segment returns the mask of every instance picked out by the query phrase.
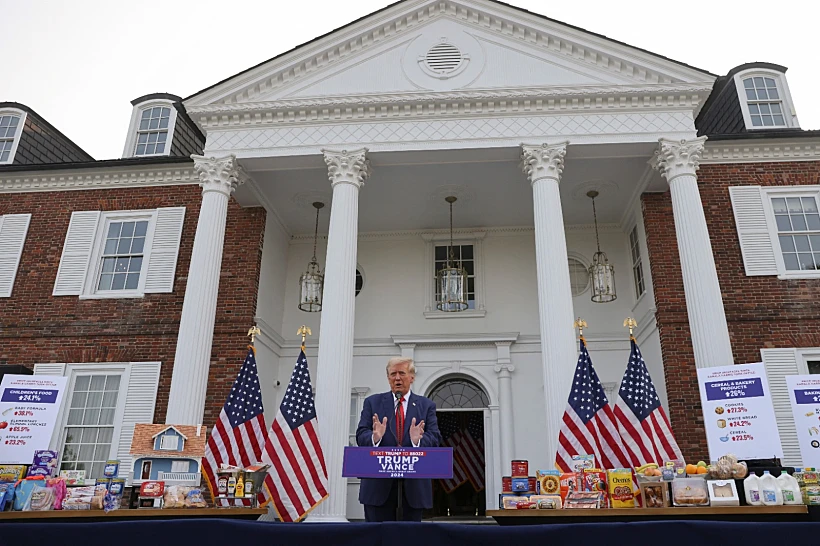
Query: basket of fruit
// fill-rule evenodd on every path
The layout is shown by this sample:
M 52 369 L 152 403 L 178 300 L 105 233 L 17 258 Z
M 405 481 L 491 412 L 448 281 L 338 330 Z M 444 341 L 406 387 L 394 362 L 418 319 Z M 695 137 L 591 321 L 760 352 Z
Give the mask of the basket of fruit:
M 709 473 L 709 469 L 707 465 L 704 461 L 699 461 L 696 465 L 692 464 L 687 464 L 685 468 L 687 476 L 692 477 L 705 477 Z
M 656 482 L 661 480 L 662 472 L 656 463 L 648 463 L 635 469 L 635 472 L 638 478 L 639 482 Z

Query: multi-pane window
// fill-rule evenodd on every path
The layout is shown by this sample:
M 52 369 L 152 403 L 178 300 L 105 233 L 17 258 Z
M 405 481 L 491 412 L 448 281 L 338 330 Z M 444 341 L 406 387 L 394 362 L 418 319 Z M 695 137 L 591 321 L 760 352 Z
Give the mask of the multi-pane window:
M 0 164 L 9 161 L 10 156 L 18 126 L 21 117 L 14 115 L 2 115 L 0 118 Z
M 777 84 L 775 78 L 756 76 L 744 79 L 743 83 L 752 124 L 755 127 L 782 127 L 786 125 L 783 109 L 783 103 L 777 88 Z
M 78 375 L 75 380 L 66 425 L 61 470 L 85 470 L 88 478 L 102 478 L 104 464 L 110 458 L 114 427 L 115 414 L 118 400 L 120 381 L 120 374 L 95 374 L 91 375 Z
M 158 107 L 148 108 L 142 112 L 137 133 L 137 141 L 134 155 L 138 156 L 145 155 L 161 154 L 165 152 L 165 147 L 167 143 L 168 131 L 171 113 L 170 107 L 156 106 Z
M 776 197 L 771 199 L 778 232 L 778 238 L 786 271 L 815 270 L 820 270 L 820 215 L 815 197 Z
M 820 360 L 809 360 L 806 362 L 809 374 L 820 374 Z
M 180 449 L 179 444 L 180 437 L 168 435 L 160 436 L 160 450 L 176 450 Z
M 572 296 L 575 297 L 579 296 L 585 292 L 589 286 L 590 282 L 589 270 L 580 260 L 570 257 L 568 261 Z
M 634 285 L 636 293 L 636 297 L 640 297 L 645 292 L 645 283 L 642 266 L 642 260 L 640 252 L 639 240 L 637 226 L 634 226 L 629 235 L 629 239 L 631 252 Z
M 456 267 L 460 266 L 467 272 L 467 287 L 468 309 L 476 309 L 475 270 L 474 245 L 454 245 L 452 248 Z M 435 246 L 435 257 L 433 275 L 435 280 L 438 271 L 447 265 L 448 259 L 449 246 Z M 435 302 L 439 299 L 438 283 L 434 282 L 434 288 Z
M 139 221 L 111 221 L 108 226 L 102 257 L 101 271 L 97 290 L 104 291 L 133 290 L 138 289 L 143 262 L 145 242 L 149 221 L 144 219 Z

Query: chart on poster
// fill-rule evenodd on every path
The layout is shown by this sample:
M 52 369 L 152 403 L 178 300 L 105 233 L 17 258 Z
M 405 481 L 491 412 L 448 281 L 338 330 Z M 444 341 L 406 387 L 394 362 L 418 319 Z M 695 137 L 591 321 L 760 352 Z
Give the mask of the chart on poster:
M 720 367 L 700 368 L 698 374 L 701 402 L 711 460 L 716 460 L 727 454 L 735 454 L 741 459 L 783 458 L 782 448 L 763 363 L 757 363 Z
M 66 381 L 66 377 L 54 376 L 9 375 L 4 375 L 0 388 L 0 464 L 31 464 L 35 450 L 49 450 L 49 445 L 59 412 Z
M 795 375 L 793 376 L 785 376 L 790 396 L 795 425 L 801 453 L 803 467 L 820 467 L 820 378 L 816 375 Z

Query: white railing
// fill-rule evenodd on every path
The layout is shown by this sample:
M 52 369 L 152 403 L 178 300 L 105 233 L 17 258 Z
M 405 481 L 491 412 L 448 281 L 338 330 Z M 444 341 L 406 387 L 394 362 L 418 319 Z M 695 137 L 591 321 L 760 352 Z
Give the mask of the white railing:
M 178 472 L 158 472 L 157 481 L 164 481 L 167 485 L 171 484 L 182 485 L 190 485 L 199 486 L 201 479 L 201 473 L 197 472 L 196 473 Z

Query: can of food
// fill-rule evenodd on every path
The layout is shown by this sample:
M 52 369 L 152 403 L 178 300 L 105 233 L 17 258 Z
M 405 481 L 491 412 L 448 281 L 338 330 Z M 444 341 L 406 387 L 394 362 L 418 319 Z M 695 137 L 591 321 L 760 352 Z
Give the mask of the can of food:
M 516 477 L 526 477 L 529 475 L 528 470 L 528 460 L 513 460 L 511 463 L 511 476 L 515 478 Z
M 513 493 L 525 493 L 529 491 L 529 481 L 528 477 L 521 478 L 514 477 L 511 479 L 512 489 Z
M 512 491 L 512 480 L 511 476 L 506 476 L 502 477 L 502 492 L 505 493 L 511 493 Z
M 528 479 L 528 485 L 529 489 L 527 489 L 531 492 L 537 492 L 536 487 L 537 481 L 535 476 L 529 476 Z

